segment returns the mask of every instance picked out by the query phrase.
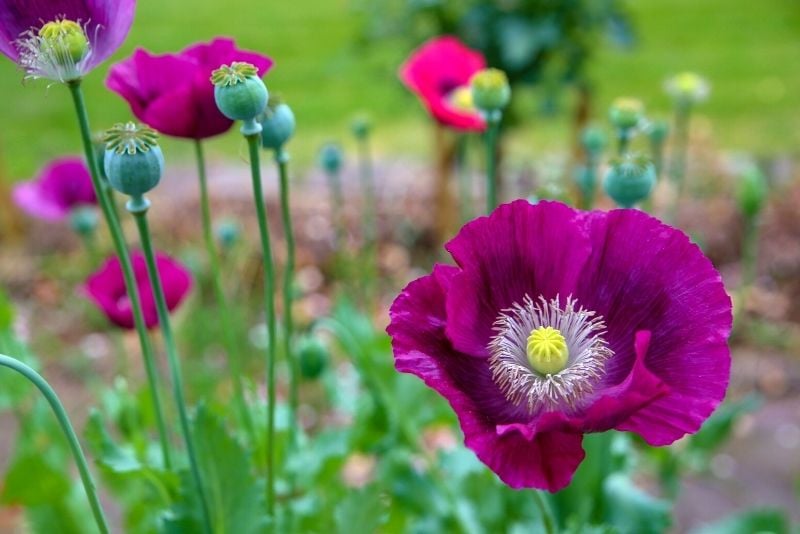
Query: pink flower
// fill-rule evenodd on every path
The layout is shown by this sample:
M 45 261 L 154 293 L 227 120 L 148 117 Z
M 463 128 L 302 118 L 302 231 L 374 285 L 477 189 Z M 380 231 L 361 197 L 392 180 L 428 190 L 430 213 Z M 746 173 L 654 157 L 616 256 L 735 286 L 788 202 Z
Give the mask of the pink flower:
M 238 49 L 232 39 L 218 38 L 208 43 L 195 44 L 176 54 L 154 55 L 142 49 L 137 49 L 131 57 L 113 66 L 106 81 L 108 88 L 122 96 L 129 104 L 134 115 L 141 121 L 165 135 L 190 139 L 203 139 L 225 133 L 234 123 L 220 113 L 214 100 L 214 87 L 209 80 L 212 71 L 233 61 L 243 61 L 254 64 L 262 77 L 269 70 L 273 63 L 271 59 L 261 54 Z
M 20 209 L 33 217 L 48 221 L 59 221 L 65 219 L 75 207 L 86 205 L 95 205 L 97 202 L 89 171 L 82 159 L 75 157 L 63 157 L 52 161 L 42 169 L 37 177 L 33 180 L 21 183 L 15 186 L 12 195 L 14 201 Z
M 107 260 L 103 266 L 86 280 L 83 291 L 108 318 L 113 324 L 130 330 L 135 327 L 131 304 L 126 289 L 119 259 L 115 256 Z M 156 262 L 163 286 L 169 311 L 176 309 L 187 295 L 192 285 L 192 277 L 190 271 L 179 262 L 162 253 L 156 253 Z M 159 324 L 156 305 L 147 271 L 146 262 L 143 254 L 137 251 L 132 254 L 133 269 L 139 292 L 146 326 L 152 328 Z
M 429 40 L 414 52 L 400 68 L 399 76 L 404 84 L 418 96 L 433 118 L 441 124 L 460 130 L 479 131 L 485 129 L 485 122 L 472 104 L 469 83 L 472 75 L 486 67 L 486 62 L 482 54 L 467 47 L 456 38 L 450 35 Z

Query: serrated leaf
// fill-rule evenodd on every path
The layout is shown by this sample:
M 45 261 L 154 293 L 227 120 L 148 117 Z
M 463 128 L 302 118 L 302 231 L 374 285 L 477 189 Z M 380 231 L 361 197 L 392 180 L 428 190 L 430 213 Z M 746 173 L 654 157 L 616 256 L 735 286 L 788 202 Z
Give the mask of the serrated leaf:
M 691 534 L 749 534 L 756 533 L 789 534 L 789 522 L 784 512 L 777 509 L 752 509 L 712 524 L 702 526 L 691 531 Z

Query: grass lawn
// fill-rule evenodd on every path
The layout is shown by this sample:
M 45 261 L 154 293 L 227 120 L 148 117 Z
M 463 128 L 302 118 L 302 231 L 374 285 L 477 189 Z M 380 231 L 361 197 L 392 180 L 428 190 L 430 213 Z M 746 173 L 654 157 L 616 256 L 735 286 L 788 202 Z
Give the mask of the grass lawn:
M 265 51 L 277 61 L 268 81 L 272 90 L 282 94 L 297 112 L 300 136 L 293 149 L 301 162 L 309 162 L 317 146 L 326 139 L 347 136 L 347 125 L 355 113 L 364 109 L 378 121 L 378 144 L 383 152 L 417 154 L 427 150 L 424 113 L 396 80 L 395 67 L 408 52 L 396 43 L 367 50 L 357 47 L 354 37 L 359 24 L 350 0 L 296 0 L 292 2 L 257 2 L 253 0 L 229 0 L 224 4 L 213 0 L 171 1 L 139 0 L 137 18 L 128 40 L 117 57 L 127 57 L 137 44 L 157 52 L 175 51 L 192 42 L 220 35 L 235 36 L 242 46 Z M 598 108 L 601 112 L 612 98 L 622 94 L 643 97 L 651 110 L 667 112 L 668 103 L 661 90 L 664 78 L 671 73 L 688 68 L 705 74 L 713 84 L 713 97 L 701 111 L 711 119 L 718 146 L 764 153 L 794 151 L 800 144 L 800 41 L 796 32 L 800 24 L 800 5 L 794 0 L 650 0 L 632 3 L 640 36 L 639 46 L 630 52 L 606 48 L 599 53 L 591 70 L 597 85 Z M 21 74 L 9 61 L 0 61 L 0 116 L 4 125 L 0 132 L 1 171 L 13 180 L 27 177 L 47 158 L 80 150 L 67 90 L 40 82 L 21 83 Z M 85 81 L 94 128 L 100 129 L 130 118 L 126 104 L 103 88 L 105 69 L 98 70 Z M 565 117 L 537 120 L 521 139 L 542 151 L 564 146 Z M 212 143 L 211 153 L 234 155 L 242 152 L 239 137 L 232 135 Z M 184 143 L 168 140 L 166 150 L 170 159 L 190 156 Z

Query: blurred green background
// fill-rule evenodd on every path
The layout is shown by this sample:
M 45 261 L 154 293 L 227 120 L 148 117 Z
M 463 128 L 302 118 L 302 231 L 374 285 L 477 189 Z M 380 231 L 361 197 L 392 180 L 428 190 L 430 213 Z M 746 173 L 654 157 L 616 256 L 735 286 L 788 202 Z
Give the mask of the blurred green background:
M 137 45 L 158 52 L 175 51 L 191 43 L 221 35 L 235 36 L 241 46 L 266 52 L 277 62 L 267 79 L 269 86 L 292 105 L 298 117 L 300 137 L 291 148 L 300 161 L 307 164 L 321 141 L 348 136 L 347 126 L 355 113 L 366 111 L 377 121 L 376 140 L 382 153 L 418 155 L 427 151 L 427 118 L 413 97 L 397 82 L 396 67 L 409 52 L 406 42 L 388 41 L 369 46 L 357 44 L 362 17 L 352 0 L 296 0 L 292 2 L 259 2 L 251 0 L 172 2 L 140 0 L 133 30 L 116 58 L 127 57 Z M 795 152 L 800 144 L 800 4 L 795 0 L 651 0 L 629 3 L 638 37 L 637 46 L 626 51 L 609 45 L 601 49 L 589 69 L 596 88 L 595 114 L 602 119 L 608 102 L 618 95 L 640 96 L 655 116 L 667 114 L 669 103 L 662 89 L 664 78 L 680 70 L 694 70 L 709 78 L 713 86 L 712 98 L 699 110 L 717 147 L 766 154 Z M 0 130 L 0 170 L 10 180 L 25 179 L 46 159 L 79 150 L 68 92 L 40 81 L 22 83 L 22 73 L 8 60 L 0 64 L 0 116 L 4 125 Z M 532 116 L 518 136 L 521 144 L 536 153 L 568 148 L 568 113 L 553 117 Z M 104 89 L 105 67 L 93 73 L 85 83 L 94 127 L 100 129 L 130 118 L 126 104 Z M 239 137 L 231 135 L 211 143 L 212 155 L 237 154 Z M 167 141 L 167 153 L 174 162 L 189 156 L 185 143 Z

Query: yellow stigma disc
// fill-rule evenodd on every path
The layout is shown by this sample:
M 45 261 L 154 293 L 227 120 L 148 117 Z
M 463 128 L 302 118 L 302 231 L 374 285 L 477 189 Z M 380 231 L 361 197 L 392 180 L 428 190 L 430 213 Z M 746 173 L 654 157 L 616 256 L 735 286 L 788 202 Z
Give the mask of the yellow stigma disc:
M 565 338 L 560 331 L 552 327 L 548 326 L 546 327 L 540 327 L 532 331 L 527 340 L 527 344 L 526 351 L 529 362 L 534 370 L 544 375 L 557 373 L 564 369 L 567 365 L 569 356 L 569 352 Z
M 472 92 L 469 86 L 461 86 L 451 92 L 448 98 L 451 105 L 458 110 L 464 112 L 474 113 L 476 110 L 472 96 Z
M 82 26 L 77 22 L 67 19 L 63 19 L 45 23 L 38 32 L 55 60 L 60 64 L 75 64 L 81 61 L 87 54 L 89 50 L 89 42 Z

